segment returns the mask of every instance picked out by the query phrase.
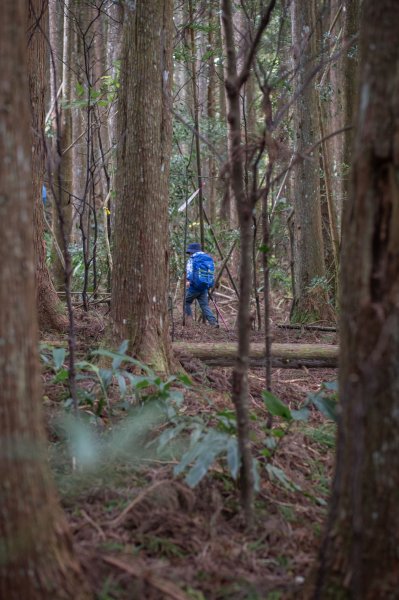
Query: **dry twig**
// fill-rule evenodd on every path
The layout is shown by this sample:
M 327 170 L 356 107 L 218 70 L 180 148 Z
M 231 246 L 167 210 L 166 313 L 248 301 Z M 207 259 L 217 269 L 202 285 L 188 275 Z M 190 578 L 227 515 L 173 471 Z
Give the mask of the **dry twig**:
M 187 595 L 177 586 L 173 583 L 157 576 L 147 570 L 143 570 L 139 564 L 127 563 L 119 559 L 112 556 L 103 556 L 102 559 L 106 563 L 116 567 L 125 572 L 144 581 L 164 594 L 168 597 L 177 600 L 188 600 Z

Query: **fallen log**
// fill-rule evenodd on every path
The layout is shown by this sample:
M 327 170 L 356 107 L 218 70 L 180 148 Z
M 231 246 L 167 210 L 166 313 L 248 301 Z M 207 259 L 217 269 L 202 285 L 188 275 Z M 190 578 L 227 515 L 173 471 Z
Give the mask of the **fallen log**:
M 337 327 L 332 326 L 320 325 L 293 324 L 289 323 L 277 323 L 278 328 L 286 329 L 303 330 L 312 330 L 326 332 L 337 332 Z
M 338 346 L 323 344 L 288 344 L 274 343 L 271 350 L 273 367 L 286 368 L 337 368 Z M 190 356 L 199 359 L 209 366 L 219 366 L 226 367 L 234 365 L 238 346 L 234 343 L 207 343 L 173 342 L 174 353 L 179 357 Z M 260 343 L 252 343 L 250 351 L 250 367 L 262 367 L 265 363 L 265 356 L 264 345 Z

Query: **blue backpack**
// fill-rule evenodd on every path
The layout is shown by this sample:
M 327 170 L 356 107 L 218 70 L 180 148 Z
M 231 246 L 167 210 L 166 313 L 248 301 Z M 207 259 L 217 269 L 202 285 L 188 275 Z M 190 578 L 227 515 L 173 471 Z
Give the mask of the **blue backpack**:
M 203 253 L 192 256 L 193 270 L 192 283 L 195 288 L 199 290 L 203 290 L 208 289 L 213 287 L 214 283 L 214 275 L 215 269 L 214 262 L 211 256 Z

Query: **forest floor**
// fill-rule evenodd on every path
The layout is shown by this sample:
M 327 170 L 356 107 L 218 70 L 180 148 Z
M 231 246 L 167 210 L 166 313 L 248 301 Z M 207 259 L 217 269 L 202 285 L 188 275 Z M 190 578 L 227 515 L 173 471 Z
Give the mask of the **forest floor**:
M 65 385 L 48 368 L 43 375 L 45 391 L 44 399 L 50 443 L 50 457 L 61 497 L 73 533 L 76 550 L 98 600 L 164 599 L 187 600 L 278 600 L 294 596 L 301 598 L 304 582 L 316 558 L 326 514 L 335 440 L 335 426 L 312 407 L 308 421 L 292 421 L 270 458 L 265 448 L 267 410 L 261 396 L 266 384 L 263 369 L 251 369 L 249 374 L 251 423 L 254 452 L 258 460 L 260 480 L 255 502 L 255 526 L 246 531 L 239 508 L 239 492 L 223 461 L 215 461 L 197 487 L 189 488 L 182 475 L 174 476 L 173 469 L 179 461 L 178 449 L 167 455 L 148 450 L 142 435 L 122 457 L 115 458 L 112 445 L 108 446 L 105 437 L 124 416 L 115 395 L 110 398 L 115 407 L 112 420 L 105 407 L 93 426 L 103 447 L 88 444 L 87 452 L 102 455 L 93 468 L 72 470 L 65 442 L 56 423 L 60 413 L 64 413 Z M 188 360 L 183 364 L 193 383 L 184 387 L 184 401 L 181 408 L 184 418 L 200 419 L 216 429 L 233 408 L 229 394 L 231 368 L 207 368 L 200 361 Z M 273 369 L 273 393 L 292 409 L 301 409 L 310 393 L 318 391 L 321 384 L 336 379 L 336 369 L 302 369 Z M 189 329 L 175 323 L 174 340 L 205 341 L 234 341 L 236 337 L 232 322 L 229 329 L 213 329 L 195 321 Z M 280 329 L 273 326 L 273 341 L 290 343 L 336 343 L 336 333 Z M 79 359 L 86 358 L 96 342 L 81 338 L 79 342 Z M 272 427 L 283 432 L 288 427 L 277 418 Z M 263 332 L 251 331 L 252 341 L 263 341 Z M 168 424 L 154 424 L 157 435 L 164 431 Z M 274 477 L 267 469 L 267 465 L 274 465 Z M 93 413 L 83 406 L 82 412 Z

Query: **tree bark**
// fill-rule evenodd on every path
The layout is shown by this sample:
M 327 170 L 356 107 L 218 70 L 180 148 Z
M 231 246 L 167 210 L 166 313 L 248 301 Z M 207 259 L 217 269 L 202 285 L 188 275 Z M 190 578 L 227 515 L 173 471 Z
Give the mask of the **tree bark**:
M 113 3 L 109 8 L 110 19 L 108 23 L 107 40 L 107 66 L 108 72 L 115 81 L 118 75 L 116 62 L 120 60 L 123 16 L 123 6 L 119 3 Z M 114 101 L 110 107 L 109 112 L 108 126 L 109 142 L 110 149 L 117 144 L 117 102 Z M 110 174 L 111 178 L 111 189 L 114 190 L 114 169 L 112 169 Z M 114 160 L 114 151 L 111 156 Z
M 216 123 L 216 94 L 217 78 L 215 62 L 215 58 L 213 53 L 215 48 L 215 34 L 214 30 L 216 22 L 215 13 L 215 8 L 211 1 L 208 11 L 209 26 L 207 50 L 210 54 L 208 61 L 208 73 L 207 96 L 208 137 L 210 138 Z M 208 158 L 208 178 L 206 189 L 208 197 L 208 213 L 212 224 L 216 223 L 217 212 L 216 207 L 217 191 L 216 186 L 217 168 L 216 159 L 211 152 Z
M 72 111 L 70 106 L 71 100 L 71 84 L 72 80 L 71 57 L 72 23 L 72 17 L 70 13 L 71 0 L 64 0 L 63 59 L 62 86 L 62 95 L 60 129 L 55 135 L 60 136 L 59 148 L 60 154 L 56 160 L 60 160 L 61 178 L 61 185 L 56 181 L 54 193 L 57 197 L 53 199 L 53 229 L 59 248 L 63 249 L 63 236 L 61 231 L 60 216 L 59 212 L 62 211 L 64 233 L 68 246 L 71 239 L 73 213 L 71 200 L 72 184 L 72 152 L 66 150 L 72 144 Z M 64 268 L 57 253 L 53 247 L 53 273 L 55 284 L 58 289 L 63 289 L 65 280 Z
M 37 352 L 38 336 L 35 303 L 33 236 L 33 207 L 31 199 L 31 141 L 28 133 L 31 123 L 26 45 L 26 27 L 28 20 L 28 4 L 23 0 L 5 0 L 2 4 L 2 17 L 0 21 L 0 58 L 2 77 L 0 81 L 0 125 L 2 133 L 0 140 L 0 326 L 0 378 L 2 389 L 0 408 L 0 429 L 2 455 L 0 463 L 0 528 L 1 550 L 0 573 L 0 597 L 9 600 L 87 600 L 91 595 L 72 552 L 71 539 L 50 478 L 45 449 L 45 436 L 40 413 L 40 371 Z
M 192 0 L 188 0 L 190 24 L 190 40 L 191 62 L 191 71 L 192 91 L 193 107 L 194 125 L 196 132 L 200 132 L 200 114 L 199 93 L 197 72 L 196 49 L 196 43 L 194 25 L 194 17 Z M 198 135 L 195 135 L 195 147 L 197 178 L 197 185 L 199 189 L 198 198 L 199 223 L 200 229 L 200 241 L 202 249 L 205 249 L 205 235 L 204 224 L 203 201 L 202 161 L 201 156 L 201 143 Z
M 350 190 L 352 157 L 354 138 L 354 134 L 355 108 L 358 102 L 358 44 L 356 38 L 359 31 L 360 7 L 360 0 L 344 0 L 343 4 L 345 9 L 344 13 L 343 38 L 346 43 L 351 42 L 344 54 L 342 60 L 342 69 L 344 81 L 344 116 L 343 118 L 345 127 L 353 127 L 344 133 L 343 156 L 344 180 L 343 191 L 343 200 L 344 204 L 341 210 L 345 212 L 345 203 L 348 198 Z
M 45 33 L 47 29 L 48 10 L 46 0 L 30 0 L 29 5 L 28 40 L 28 66 L 31 113 L 32 148 L 32 185 L 33 203 L 35 272 L 36 278 L 36 300 L 40 329 L 46 331 L 54 329 L 60 331 L 66 330 L 68 325 L 63 306 L 57 295 L 46 264 L 46 251 L 44 239 L 44 221 L 42 197 L 42 186 L 44 181 L 45 161 L 44 128 L 46 83 L 46 64 L 47 54 L 45 40 Z
M 326 123 L 326 132 L 331 133 L 344 128 L 344 112 L 345 90 L 344 73 L 341 56 L 338 56 L 331 64 L 327 64 L 322 75 L 320 94 L 325 94 L 321 101 L 323 119 Z M 343 194 L 343 174 L 344 170 L 343 155 L 345 133 L 333 137 L 324 144 L 323 152 L 326 157 L 328 168 L 328 175 L 331 182 L 331 196 L 338 217 L 341 213 Z M 329 15 L 327 11 L 326 18 L 327 22 L 324 35 L 327 35 L 330 41 L 329 48 L 329 56 L 325 56 L 327 60 L 342 49 L 343 38 L 344 4 L 341 0 L 330 0 Z M 322 131 L 320 137 L 324 137 Z
M 398 146 L 399 132 L 399 4 L 393 0 L 364 0 L 360 34 L 360 79 L 358 113 L 352 178 L 353 188 L 343 224 L 340 373 L 339 378 L 339 394 L 342 413 L 339 421 L 335 471 L 327 530 L 320 551 L 318 572 L 312 598 L 325 600 L 338 598 L 356 600 L 389 599 L 398 597 L 399 583 L 398 553 L 399 541 L 399 439 L 398 434 L 399 416 L 399 334 L 399 186 L 398 182 L 399 158 Z
M 301 322 L 331 319 L 333 315 L 325 288 L 325 269 L 320 200 L 319 154 L 318 148 L 309 159 L 298 162 L 295 169 L 295 224 L 294 228 L 295 282 L 294 288 L 295 294 L 291 318 L 295 322 Z M 294 92 L 299 95 L 294 107 L 294 120 L 297 139 L 296 149 L 300 154 L 313 145 L 318 137 L 317 114 L 318 116 L 317 99 L 312 72 L 316 63 L 315 0 L 292 0 L 291 9 L 295 75 Z
M 130 340 L 130 352 L 160 371 L 169 371 L 172 366 L 172 355 L 168 327 L 167 300 L 168 270 L 168 195 L 167 191 L 171 148 L 171 114 L 169 108 L 172 73 L 172 0 L 139 0 L 133 9 L 126 5 L 125 25 L 118 118 L 119 140 L 117 160 L 116 192 L 118 200 L 116 206 L 113 268 L 112 300 L 113 336 L 115 341 Z
M 248 360 L 250 345 L 249 335 L 250 327 L 249 307 L 252 282 L 252 264 L 251 260 L 252 240 L 252 208 L 244 188 L 243 155 L 241 138 L 240 97 L 241 86 L 238 81 L 237 61 L 234 38 L 233 13 L 231 0 L 222 0 L 222 22 L 226 52 L 226 78 L 225 82 L 227 97 L 229 136 L 229 162 L 230 184 L 235 201 L 239 221 L 240 233 L 240 292 L 238 322 L 239 333 L 238 348 L 235 367 L 233 371 L 232 396 L 237 416 L 238 442 L 242 461 L 241 472 L 241 500 L 247 524 L 251 524 L 253 516 L 254 480 L 249 433 L 248 398 Z

